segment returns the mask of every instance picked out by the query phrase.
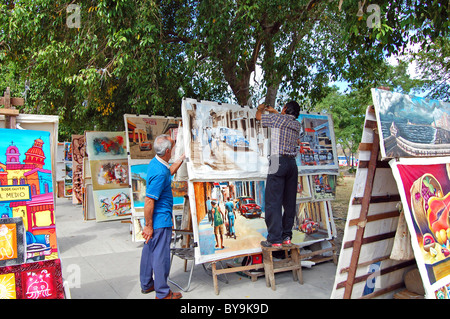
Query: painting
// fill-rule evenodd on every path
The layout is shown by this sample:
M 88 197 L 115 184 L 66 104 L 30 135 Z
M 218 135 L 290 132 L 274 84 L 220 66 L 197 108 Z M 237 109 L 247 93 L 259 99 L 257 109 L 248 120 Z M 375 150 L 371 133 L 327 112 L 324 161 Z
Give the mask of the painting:
M 336 192 L 336 175 L 322 174 L 314 174 L 310 176 L 312 188 L 313 198 L 315 200 L 330 200 L 335 198 Z
M 90 160 L 90 166 L 92 179 L 93 189 L 96 190 L 108 189 L 127 188 L 129 187 L 129 173 L 128 160 L 119 159 L 117 160 Z
M 325 173 L 337 174 L 338 168 L 338 158 L 336 148 L 334 132 L 334 128 L 331 115 L 315 113 L 307 113 L 301 112 L 297 119 L 301 124 L 301 131 L 299 135 L 298 145 L 298 152 L 296 159 L 300 174 Z
M 382 158 L 450 156 L 450 103 L 436 100 L 432 100 L 379 89 L 372 89 L 372 97 L 377 118 L 378 131 L 380 132 L 380 142 Z
M 71 162 L 66 162 L 64 163 L 65 167 L 64 186 L 64 193 L 65 197 L 71 197 L 73 192 L 73 163 Z
M 302 245 L 306 243 L 312 243 L 327 239 L 331 239 L 331 232 L 330 221 L 328 217 L 327 206 L 327 201 L 319 201 L 317 202 L 300 202 L 297 206 L 297 214 L 294 222 L 292 243 Z
M 124 117 L 126 131 L 127 143 L 131 160 L 135 160 L 152 159 L 156 154 L 153 147 L 154 139 L 161 134 L 169 134 L 173 140 L 176 141 L 179 122 L 182 120 L 176 118 L 170 117 L 157 116 L 135 115 L 125 114 Z
M 13 135 L 9 129 L 0 129 L 0 139 L 8 142 L 0 144 L 0 218 L 22 218 L 26 237 L 26 261 L 31 262 L 58 258 L 58 252 L 56 236 L 52 170 L 52 164 L 50 140 L 50 133 L 45 131 L 21 130 L 15 130 Z
M 267 157 L 269 150 L 268 129 L 262 129 L 260 121 L 255 120 L 256 109 L 234 105 L 188 99 L 183 99 L 182 104 L 183 130 L 183 138 L 187 160 L 187 171 L 190 180 L 227 180 L 231 178 L 242 179 L 257 179 L 266 177 L 269 163 Z
M 23 223 L 23 219 L 19 217 L 12 218 L 0 218 L 0 267 L 21 264 L 25 262 L 26 253 L 25 248 L 26 247 L 25 232 Z
M 43 261 L 32 263 L 0 268 L 0 299 L 65 299 L 64 290 L 62 278 L 61 263 L 59 259 Z
M 256 181 L 242 180 L 240 181 L 190 182 L 189 186 L 191 211 L 193 223 L 194 237 L 198 244 L 195 255 L 196 263 L 210 262 L 216 260 L 225 259 L 244 254 L 248 254 L 261 252 L 260 242 L 267 239 L 267 228 L 265 222 L 265 181 Z M 331 233 L 327 211 L 327 206 L 325 201 L 319 202 L 305 202 L 297 205 L 297 212 L 293 228 L 293 243 L 303 245 L 331 238 Z
M 129 188 L 118 188 L 120 189 L 97 190 L 93 192 L 94 201 L 96 217 L 96 221 L 99 222 L 109 221 L 122 219 L 129 218 L 132 213 L 131 206 L 132 208 L 131 199 L 131 192 Z
M 299 177 L 298 175 L 297 194 L 297 201 L 301 201 L 308 200 L 312 198 L 310 185 L 309 176 L 307 175 L 300 175 Z
M 400 192 L 407 223 L 412 238 L 411 242 L 424 286 L 428 298 L 434 298 L 437 290 L 450 283 L 450 221 L 449 217 L 450 207 L 450 157 L 443 157 L 439 158 L 411 158 L 389 161 Z
M 72 135 L 72 204 L 80 204 L 83 202 L 83 198 L 82 189 L 84 184 L 83 179 L 83 160 L 86 156 L 85 137 L 84 135 Z
M 125 136 L 125 132 L 85 132 L 86 140 L 86 148 L 88 156 L 90 160 L 97 160 L 112 159 L 127 158 L 127 149 Z

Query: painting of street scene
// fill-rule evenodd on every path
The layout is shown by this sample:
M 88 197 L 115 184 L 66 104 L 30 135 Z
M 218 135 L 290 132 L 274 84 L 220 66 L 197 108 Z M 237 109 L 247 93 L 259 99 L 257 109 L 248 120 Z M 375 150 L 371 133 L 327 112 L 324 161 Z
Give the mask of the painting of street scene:
M 316 175 L 311 175 L 311 182 L 313 190 L 313 199 L 318 200 L 330 200 L 335 198 L 336 192 L 336 175 L 322 174 L 318 174 Z
M 267 157 L 269 150 L 269 132 L 267 128 L 263 129 L 260 122 L 255 119 L 256 109 L 234 105 L 185 99 L 182 106 L 184 139 L 186 155 L 189 159 L 187 166 L 190 179 L 194 180 L 227 179 L 231 176 L 235 176 L 239 178 L 263 178 L 267 175 L 268 163 Z
M 328 218 L 326 201 L 318 201 L 316 202 L 302 202 L 297 205 L 297 214 L 294 222 L 292 243 L 297 244 L 303 244 L 310 241 L 311 243 L 331 238 L 331 231 L 330 222 Z
M 378 124 L 378 130 L 380 133 L 380 142 L 382 158 L 407 157 L 421 157 L 444 156 L 450 155 L 450 103 L 436 100 L 432 100 L 379 89 L 372 89 L 372 96 Z
M 267 238 L 267 228 L 265 222 L 265 181 L 223 181 L 219 182 L 192 182 L 193 195 L 190 196 L 191 204 L 191 210 L 193 210 L 194 230 L 199 252 L 195 256 L 198 263 L 207 262 L 249 253 L 256 253 L 261 251 L 260 242 Z M 296 217 L 294 222 L 292 243 L 303 244 L 331 238 L 326 201 L 319 202 L 304 202 L 297 205 Z
M 298 146 L 298 153 L 296 157 L 296 161 L 299 168 L 299 173 L 318 173 L 323 172 L 334 173 L 338 171 L 338 161 L 335 140 L 333 123 L 330 115 L 307 113 L 301 113 L 297 119 L 301 124 L 301 131 L 299 135 Z
M 153 147 L 154 139 L 161 134 L 169 134 L 173 140 L 176 141 L 178 127 L 180 119 L 172 117 L 138 115 L 124 114 L 124 117 L 128 147 L 131 159 L 152 159 L 156 154 Z

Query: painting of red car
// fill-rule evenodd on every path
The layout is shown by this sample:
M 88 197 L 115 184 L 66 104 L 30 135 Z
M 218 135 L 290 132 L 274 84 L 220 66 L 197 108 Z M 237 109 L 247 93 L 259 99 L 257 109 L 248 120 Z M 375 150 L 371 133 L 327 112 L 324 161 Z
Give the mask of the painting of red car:
M 262 211 L 261 207 L 260 206 L 256 204 L 255 200 L 251 197 L 245 196 L 237 198 L 239 199 L 238 205 L 239 203 L 239 210 L 241 214 L 242 215 L 247 218 L 257 218 L 261 217 Z
M 302 223 L 300 227 L 301 231 L 309 235 L 310 234 L 311 234 L 318 231 L 319 227 L 319 224 L 311 219 L 310 218 L 306 218 Z

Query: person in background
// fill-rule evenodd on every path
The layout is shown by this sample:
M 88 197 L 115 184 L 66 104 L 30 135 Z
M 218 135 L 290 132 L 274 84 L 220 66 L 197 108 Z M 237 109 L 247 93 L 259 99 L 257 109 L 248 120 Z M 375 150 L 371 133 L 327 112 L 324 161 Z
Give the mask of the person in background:
M 224 249 L 223 240 L 223 236 L 225 232 L 224 220 L 225 220 L 223 213 L 220 208 L 217 202 L 213 201 L 212 201 L 214 225 L 214 231 L 216 243 L 215 248 Z M 219 245 L 219 241 L 220 239 L 220 243 Z
M 280 248 L 284 245 L 290 245 L 292 237 L 292 229 L 295 217 L 297 183 L 298 175 L 298 168 L 295 159 L 297 152 L 298 141 L 301 125 L 297 120 L 300 110 L 300 106 L 294 101 L 285 104 L 280 114 L 274 108 L 262 104 L 258 106 L 255 119 L 261 121 L 262 127 L 271 127 L 271 145 L 268 176 L 267 176 L 265 192 L 265 220 L 268 231 L 267 240 L 260 243 L 264 247 L 273 247 Z M 267 110 L 269 114 L 262 114 Z
M 170 246 L 173 224 L 172 220 L 173 200 L 171 185 L 171 177 L 178 169 L 181 165 L 184 159 L 184 154 L 171 165 L 168 164 L 174 143 L 169 135 L 159 135 L 154 142 L 154 148 L 157 155 L 149 162 L 147 173 L 147 182 L 144 209 L 145 225 L 142 232 L 142 235 L 145 241 L 142 252 L 140 267 L 140 278 L 141 292 L 146 294 L 156 290 L 156 299 L 178 299 L 182 297 L 182 294 L 178 292 L 172 292 L 167 282 L 170 269 Z

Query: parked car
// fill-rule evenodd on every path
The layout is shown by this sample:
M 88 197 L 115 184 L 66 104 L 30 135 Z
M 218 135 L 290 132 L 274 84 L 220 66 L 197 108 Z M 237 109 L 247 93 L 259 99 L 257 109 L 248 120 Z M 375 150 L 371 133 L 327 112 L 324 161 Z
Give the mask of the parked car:
M 238 197 L 239 201 L 238 203 L 239 207 L 239 211 L 244 217 L 249 218 L 257 218 L 261 217 L 262 211 L 262 210 L 260 206 L 256 204 L 255 200 L 251 197 L 246 196 Z
M 139 145 L 140 151 L 150 151 L 152 149 L 152 145 L 150 141 L 142 141 L 144 142 L 140 142 Z
M 234 148 L 244 148 L 248 149 L 249 147 L 249 142 L 246 140 L 241 132 L 232 130 L 228 130 L 227 134 L 224 137 L 225 142 L 230 146 Z

